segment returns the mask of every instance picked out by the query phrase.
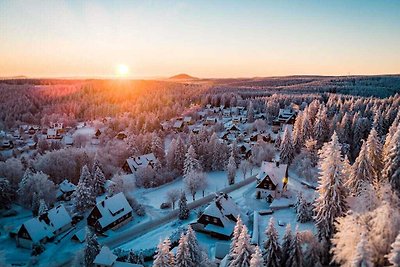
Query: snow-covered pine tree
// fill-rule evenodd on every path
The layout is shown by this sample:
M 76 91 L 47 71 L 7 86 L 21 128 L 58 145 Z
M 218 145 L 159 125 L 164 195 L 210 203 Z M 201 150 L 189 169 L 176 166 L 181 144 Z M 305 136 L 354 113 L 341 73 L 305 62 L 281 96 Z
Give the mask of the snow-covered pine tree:
M 346 187 L 350 189 L 350 192 L 354 195 L 359 195 L 364 184 L 372 184 L 375 177 L 375 173 L 372 167 L 371 163 L 368 158 L 367 144 L 363 141 L 360 152 L 353 165 L 351 169 L 350 176 L 346 183 Z
M 255 248 L 255 252 L 252 254 L 250 262 L 250 267 L 265 267 L 264 262 L 264 260 L 262 256 L 260 248 L 257 245 Z
M 86 245 L 84 249 L 84 265 L 87 267 L 91 267 L 95 258 L 99 253 L 101 249 L 101 247 L 97 240 L 97 235 L 93 232 L 87 227 L 86 230 Z
M 175 171 L 175 158 L 176 144 L 176 140 L 174 139 L 173 138 L 167 150 L 166 157 L 165 155 L 166 166 L 168 170 L 172 172 Z
M 233 257 L 234 251 L 236 247 L 238 241 L 243 227 L 243 223 L 239 215 L 237 218 L 236 224 L 233 231 L 232 238 L 230 246 L 229 257 L 231 260 Z
M 91 175 L 87 166 L 86 164 L 82 169 L 81 174 L 76 190 L 73 195 L 74 202 L 75 206 L 76 209 L 81 212 L 84 211 L 95 204 L 96 198 L 91 182 L 92 180 Z
M 302 135 L 302 140 L 306 140 L 311 136 L 312 130 L 312 123 L 310 120 L 308 109 L 307 107 L 303 112 L 302 121 L 302 128 L 301 126 L 303 137 Z
M 291 246 L 294 237 L 293 236 L 290 223 L 286 227 L 284 235 L 282 241 L 281 252 L 281 256 L 280 260 L 281 266 L 285 267 L 286 265 L 287 259 L 288 261 Z M 286 266 L 289 267 L 291 266 Z
M 312 220 L 312 211 L 310 205 L 306 200 L 304 197 L 301 197 L 298 204 L 297 209 L 297 221 L 301 223 L 304 223 Z
M 236 166 L 240 166 L 239 165 L 241 161 L 240 153 L 238 145 L 236 140 L 235 139 L 232 143 L 230 149 L 231 147 L 231 155 L 233 155 L 235 159 Z
M 280 148 L 280 158 L 281 162 L 285 163 L 290 164 L 294 157 L 294 148 L 290 132 L 289 133 L 288 127 L 286 127 L 284 133 L 281 143 Z
M 300 152 L 305 140 L 304 139 L 303 140 L 304 136 L 302 128 L 302 123 L 303 113 L 301 112 L 297 115 L 293 128 L 293 135 L 292 133 L 293 139 L 293 143 L 295 150 L 295 151 Z
M 319 145 L 322 145 L 325 140 L 326 140 L 326 136 L 328 131 L 328 127 L 327 120 L 326 111 L 323 107 L 322 105 L 321 105 L 316 116 L 316 120 L 314 124 L 313 131 L 313 135 L 315 140 L 316 139 Z
M 178 136 L 176 140 L 176 147 L 174 157 L 174 165 L 179 174 L 183 174 L 184 168 L 185 157 L 187 148 L 184 142 L 180 136 Z
M 254 122 L 254 106 L 252 101 L 250 101 L 248 106 L 247 115 L 248 122 L 250 123 Z
M 170 241 L 168 238 L 163 241 L 160 242 L 157 247 L 157 252 L 155 256 L 154 255 L 153 267 L 173 267 L 174 265 L 174 258 L 171 252 L 170 251 Z
M 93 190 L 94 194 L 99 195 L 103 194 L 105 191 L 105 185 L 106 179 L 99 162 L 98 160 L 95 160 L 93 166 L 92 171 L 93 169 L 93 178 L 92 176 L 93 182 L 92 181 Z
M 154 131 L 152 135 L 151 146 L 151 150 L 159 162 L 164 163 L 165 157 L 165 152 L 161 138 L 160 138 Z
M 251 244 L 250 243 L 250 236 L 249 238 L 247 227 L 243 225 L 239 239 L 236 244 L 232 258 L 228 266 L 231 267 L 249 267 L 250 265 L 251 255 L 253 254 L 253 250 L 254 250 Z
M 384 168 L 382 174 L 384 180 L 389 181 L 393 188 L 399 195 L 400 191 L 400 123 L 395 133 L 391 138 L 390 144 L 388 147 L 388 151 L 386 156 L 384 159 Z
M 227 169 L 227 173 L 228 183 L 229 185 L 233 185 L 235 182 L 235 178 L 237 166 L 236 165 L 235 159 L 233 154 L 232 152 L 228 162 Z
M 356 267 L 370 267 L 374 266 L 371 261 L 371 256 L 368 247 L 367 239 L 365 234 L 362 234 L 361 238 L 356 248 L 356 255 L 355 253 L 354 258 L 352 261 L 351 266 Z
M 289 267 L 302 267 L 303 265 L 303 256 L 301 246 L 301 238 L 297 228 L 296 230 L 289 248 L 289 254 L 285 264 L 285 266 Z
M 387 256 L 388 260 L 392 266 L 399 267 L 400 265 L 400 234 L 398 235 L 397 236 L 395 241 L 391 246 L 391 250 L 389 254 Z
M 48 208 L 46 202 L 42 199 L 40 199 L 39 203 L 38 214 L 39 216 L 47 212 L 48 210 Z
M 387 156 L 391 148 L 391 142 L 392 138 L 397 130 L 399 123 L 400 115 L 400 111 L 399 113 L 395 120 L 390 127 L 387 134 L 386 135 L 384 144 L 383 149 L 383 159 L 387 158 Z
M 319 242 L 317 240 L 314 235 L 310 230 L 307 230 L 302 232 L 302 244 L 306 243 L 306 247 L 304 252 L 303 263 L 304 267 L 322 267 L 321 258 L 321 246 Z
M 184 192 L 182 192 L 179 202 L 179 218 L 180 220 L 184 220 L 188 219 L 189 215 L 189 210 L 187 206 L 187 201 L 186 196 Z
M 271 217 L 269 221 L 269 224 L 265 232 L 266 238 L 265 242 L 264 243 L 264 252 L 263 256 L 265 265 L 267 267 L 280 267 L 281 249 L 280 247 L 278 233 L 275 227 L 273 217 Z
M 179 238 L 179 243 L 175 257 L 175 262 L 176 266 L 188 267 L 194 266 L 192 262 L 191 263 L 191 259 L 189 256 L 189 250 L 187 236 L 182 233 L 180 239 Z
M 184 165 L 184 177 L 186 178 L 190 173 L 195 172 L 201 171 L 201 166 L 194 148 L 191 144 L 185 156 Z
M 374 173 L 374 184 L 375 186 L 379 185 L 379 182 L 381 178 L 381 172 L 383 168 L 382 156 L 382 144 L 378 136 L 378 134 L 375 128 L 372 128 L 366 142 L 367 146 L 367 155 L 368 161 L 372 168 Z
M 193 266 L 200 266 L 204 259 L 203 258 L 203 251 L 199 244 L 198 243 L 195 233 L 190 225 L 189 224 L 188 229 L 186 234 L 187 238 L 188 246 L 188 251 L 190 260 L 193 264 Z
M 0 178 L 0 210 L 6 208 L 8 208 L 11 203 L 12 203 L 15 193 L 15 191 L 13 191 L 10 182 L 5 178 Z
M 30 204 L 33 214 L 33 215 L 37 216 L 39 211 L 40 201 L 41 197 L 39 196 L 37 192 L 33 192 L 32 199 L 32 201 L 31 206 Z
M 341 155 L 341 146 L 335 131 L 330 142 L 325 144 L 321 150 L 320 155 L 321 159 L 320 162 L 320 173 L 318 190 L 319 196 L 315 203 L 315 210 L 316 214 L 315 219 L 319 239 L 329 241 L 334 232 L 334 226 L 333 224 L 336 218 L 344 215 L 347 210 L 346 195 L 346 191 L 343 185 L 343 159 Z

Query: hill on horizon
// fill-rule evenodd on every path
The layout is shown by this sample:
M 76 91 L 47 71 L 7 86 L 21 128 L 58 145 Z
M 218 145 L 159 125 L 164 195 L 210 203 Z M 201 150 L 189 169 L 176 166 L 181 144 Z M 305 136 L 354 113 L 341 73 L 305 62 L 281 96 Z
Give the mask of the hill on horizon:
M 168 78 L 168 79 L 173 80 L 188 80 L 199 79 L 197 78 L 184 73 L 180 73 L 182 74 L 178 74 Z

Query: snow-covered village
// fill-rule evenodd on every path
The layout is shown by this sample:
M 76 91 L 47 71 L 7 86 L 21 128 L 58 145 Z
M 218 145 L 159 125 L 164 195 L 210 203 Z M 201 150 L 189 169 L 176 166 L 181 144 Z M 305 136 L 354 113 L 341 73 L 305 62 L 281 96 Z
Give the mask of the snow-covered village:
M 245 63 L 243 68 L 230 59 L 251 56 L 239 49 L 241 41 L 215 55 L 221 63 L 226 52 L 229 65 L 214 64 L 215 69 L 204 67 L 200 57 L 204 48 L 194 45 L 189 59 L 184 52 L 171 58 L 158 51 L 156 63 L 149 55 L 153 45 L 144 44 L 138 53 L 118 47 L 114 50 L 105 44 L 112 39 L 129 43 L 129 31 L 134 30 L 141 37 L 134 42 L 140 47 L 142 39 L 153 40 L 152 34 L 171 25 L 170 34 L 186 30 L 186 26 L 174 22 L 177 17 L 184 19 L 203 37 L 203 30 L 214 31 L 191 18 L 205 15 L 211 7 L 221 11 L 221 28 L 230 36 L 226 22 L 236 14 L 235 8 L 225 14 L 222 8 L 239 5 L 246 13 L 236 17 L 241 24 L 268 28 L 272 35 L 280 35 L 246 12 L 265 16 L 272 7 L 283 16 L 288 16 L 287 10 L 303 10 L 296 4 L 282 8 L 283 2 L 242 3 L 224 2 L 223 7 L 215 2 L 177 4 L 172 0 L 173 11 L 162 2 L 132 4 L 127 1 L 94 1 L 90 4 L 54 1 L 49 7 L 38 1 L 24 4 L 17 1 L 0 2 L 8 15 L 0 18 L 0 26 L 11 41 L 0 44 L 0 57 L 17 62 L 16 54 L 1 54 L 2 47 L 19 47 L 30 38 L 34 50 L 36 37 L 14 38 L 11 34 L 19 22 L 12 20 L 18 10 L 24 13 L 28 23 L 21 26 L 21 31 L 34 32 L 35 27 L 45 27 L 48 49 L 40 49 L 13 65 L 0 66 L 0 206 L 0 267 L 21 266 L 150 267 L 241 267 L 400 266 L 400 75 L 379 73 L 400 73 L 399 53 L 392 55 L 393 64 L 380 70 L 375 65 L 369 72 L 355 57 L 340 68 L 364 75 L 345 75 L 335 72 L 336 57 L 331 57 L 323 66 L 294 55 L 296 69 L 286 65 L 282 55 L 275 71 L 267 66 L 273 58 L 272 51 L 267 57 L 251 45 L 266 64 L 265 68 L 251 68 Z M 115 75 L 96 67 L 94 55 L 108 63 L 107 53 L 116 53 L 119 48 L 127 63 L 115 65 Z M 393 13 L 400 12 L 398 3 L 383 2 L 375 21 L 391 25 Z M 81 60 L 68 53 L 88 47 L 70 43 L 74 40 L 87 40 L 90 47 Z M 305 1 L 310 10 L 324 12 L 316 1 Z M 74 65 L 47 60 L 47 54 L 60 60 L 68 57 Z M 65 54 L 55 56 L 50 42 L 55 42 Z M 275 47 L 277 53 L 293 53 L 292 47 Z M 192 70 L 194 76 L 182 73 L 171 76 L 178 69 Z M 39 10 L 46 15 L 38 22 L 32 11 Z M 169 47 L 172 37 L 155 41 Z M 335 18 L 348 18 L 342 7 L 334 6 L 342 11 Z M 282 22 L 278 17 L 271 17 L 271 24 Z M 365 4 L 366 14 L 376 4 Z M 186 39 L 172 42 L 178 46 L 185 43 Z M 184 38 L 198 38 L 191 31 Z M 391 52 L 388 40 L 383 45 Z M 311 27 L 318 29 L 318 25 L 309 21 Z M 136 28 L 131 26 L 134 13 Z M 309 15 L 298 20 L 312 20 Z M 400 25 L 396 27 L 398 43 Z M 136 56 L 136 63 L 127 60 Z M 209 14 L 214 24 L 215 14 Z

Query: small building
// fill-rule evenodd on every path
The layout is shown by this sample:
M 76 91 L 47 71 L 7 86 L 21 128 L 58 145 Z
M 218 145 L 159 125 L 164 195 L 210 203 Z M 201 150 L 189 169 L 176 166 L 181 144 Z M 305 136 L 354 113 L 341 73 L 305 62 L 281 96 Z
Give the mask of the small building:
M 128 222 L 132 219 L 132 209 L 125 196 L 122 192 L 111 197 L 107 197 L 103 200 L 97 203 L 90 213 L 87 219 L 88 225 L 94 227 L 97 232 L 102 233 L 110 229 L 115 229 L 123 225 Z
M 183 119 L 184 124 L 188 125 L 192 125 L 194 122 L 193 118 L 190 116 L 185 116 Z
M 173 129 L 177 131 L 182 131 L 184 127 L 184 121 L 182 120 L 177 120 L 173 125 Z
M 53 128 L 49 128 L 47 131 L 47 139 L 61 139 L 62 137 L 57 130 L 58 129 Z
M 62 138 L 62 142 L 65 146 L 69 147 L 73 145 L 74 140 L 72 136 L 70 135 L 66 135 Z
M 231 197 L 224 193 L 220 193 L 216 198 L 204 211 L 197 221 L 197 223 L 194 227 L 195 230 L 201 231 L 209 234 L 218 238 L 225 239 L 230 239 L 236 224 L 237 218 L 241 213 L 240 209 Z
M 94 258 L 93 265 L 96 267 L 143 267 L 143 265 L 117 261 L 117 257 L 107 246 L 103 246 L 100 251 L 98 255 Z
M 217 122 L 218 121 L 217 118 L 213 117 L 206 117 L 208 118 L 204 121 L 203 125 L 208 126 L 215 125 Z
M 72 194 L 76 189 L 76 186 L 72 183 L 66 179 L 64 181 L 59 184 L 56 194 L 57 200 L 70 200 L 70 198 Z
M 279 161 L 273 162 L 268 162 L 264 161 L 261 166 L 259 174 L 257 175 L 256 198 L 261 199 L 265 199 L 269 202 L 272 202 L 274 199 L 279 198 L 287 191 L 288 177 L 288 164 L 280 164 Z
M 37 244 L 42 244 L 54 238 L 61 233 L 62 233 L 71 228 L 72 224 L 72 220 L 69 214 L 63 205 L 60 205 L 39 216 L 31 219 L 22 224 L 18 231 L 16 236 L 17 246 L 30 249 Z
M 153 153 L 149 153 L 151 154 L 147 154 L 136 157 L 132 157 L 128 158 L 123 166 L 123 170 L 127 172 L 128 173 L 135 173 L 140 168 L 144 168 L 148 166 L 150 166 L 155 169 L 155 165 L 159 162 L 158 161 Z

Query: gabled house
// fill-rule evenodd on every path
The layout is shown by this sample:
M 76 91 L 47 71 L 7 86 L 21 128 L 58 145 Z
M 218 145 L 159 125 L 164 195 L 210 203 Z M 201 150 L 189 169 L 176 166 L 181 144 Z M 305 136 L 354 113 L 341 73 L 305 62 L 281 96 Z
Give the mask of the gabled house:
M 184 126 L 184 121 L 182 120 L 177 120 L 173 125 L 173 129 L 177 131 L 182 131 Z
M 115 229 L 123 225 L 128 222 L 132 219 L 132 209 L 125 196 L 122 192 L 111 197 L 107 197 L 103 200 L 97 203 L 90 213 L 87 219 L 87 224 L 95 228 L 96 232 L 102 233 L 110 229 Z
M 224 239 L 230 239 L 236 224 L 237 218 L 241 213 L 240 209 L 231 197 L 224 193 L 220 193 L 216 198 L 204 211 L 197 221 L 197 223 L 194 227 L 196 230 L 208 233 L 213 236 Z
M 58 188 L 56 194 L 57 200 L 70 200 L 70 198 L 72 194 L 76 189 L 76 186 L 72 183 L 66 179 L 58 185 Z
M 149 153 L 151 154 L 147 154 L 136 157 L 132 157 L 128 158 L 123 166 L 123 170 L 127 172 L 128 173 L 133 173 L 137 172 L 139 168 L 144 168 L 148 166 L 155 168 L 155 167 L 158 162 L 158 161 L 153 153 Z
M 34 245 L 38 244 L 42 244 L 54 238 L 61 233 L 62 233 L 71 228 L 72 224 L 72 220 L 69 214 L 63 205 L 60 205 L 39 216 L 31 219 L 22 224 L 18 231 L 16 236 L 17 246 L 31 249 Z
M 257 176 L 256 198 L 260 199 L 261 198 L 265 199 L 269 202 L 272 202 L 274 199 L 279 198 L 287 191 L 288 177 L 288 164 L 280 164 L 279 161 L 273 162 L 268 162 L 264 161 L 261 166 L 260 171 Z

